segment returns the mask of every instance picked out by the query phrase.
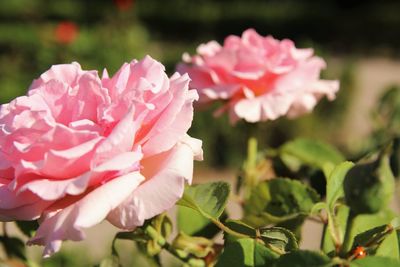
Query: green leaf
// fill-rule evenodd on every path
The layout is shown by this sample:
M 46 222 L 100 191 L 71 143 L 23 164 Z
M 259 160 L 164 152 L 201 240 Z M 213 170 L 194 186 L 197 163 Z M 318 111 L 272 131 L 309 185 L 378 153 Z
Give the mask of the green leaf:
M 245 222 L 255 227 L 261 227 L 273 223 L 277 223 L 285 221 L 309 214 L 312 208 L 319 200 L 319 196 L 313 189 L 298 181 L 282 178 L 277 178 L 268 181 L 264 181 L 258 184 L 258 186 L 254 188 L 250 199 L 245 204 L 244 208 L 245 212 L 244 221 Z
M 383 210 L 378 213 L 374 214 L 361 214 L 355 217 L 351 226 L 349 230 L 349 240 L 353 240 L 358 234 L 362 233 L 379 226 L 391 223 L 391 221 L 397 216 L 390 210 Z M 392 257 L 399 257 L 398 250 L 399 250 L 398 245 L 394 240 L 397 238 L 394 232 L 384 240 L 376 252 L 376 255 L 382 255 Z M 352 242 L 346 245 L 345 250 L 349 252 L 353 246 Z M 346 224 L 345 222 L 342 226 L 345 228 Z
M 349 244 L 346 244 L 345 251 L 350 251 L 361 241 L 354 239 L 359 235 L 377 227 L 391 223 L 396 216 L 391 210 L 385 210 L 375 214 L 363 214 L 355 217 L 349 231 L 349 240 L 355 240 Z M 396 233 L 393 232 L 385 238 L 378 248 L 374 250 L 374 254 L 377 255 L 399 258 L 399 245 L 397 241 Z M 340 241 L 343 241 L 344 235 L 347 225 L 347 218 L 349 215 L 349 208 L 342 204 L 337 210 L 335 217 L 339 234 Z M 322 248 L 325 253 L 330 254 L 336 249 L 328 228 L 326 228 L 323 237 Z
M 319 214 L 321 210 L 327 209 L 327 203 L 325 202 L 317 202 L 312 208 L 310 212 L 310 214 L 315 215 L 315 214 Z
M 24 260 L 26 260 L 26 256 L 25 245 L 23 241 L 17 238 L 13 237 L 4 236 L 0 236 L 0 242 L 2 243 L 7 255 L 13 258 L 13 257 L 18 258 Z
M 330 173 L 334 166 L 343 161 L 344 161 L 344 156 L 335 148 L 328 144 L 318 141 L 304 138 L 301 138 L 285 143 L 279 150 L 282 160 L 293 170 L 298 169 L 302 165 L 309 165 L 323 170 L 326 175 Z
M 178 201 L 177 205 L 185 206 L 193 209 L 199 212 L 207 218 L 211 218 L 218 219 L 223 212 L 227 202 L 229 195 L 230 191 L 230 187 L 228 183 L 224 182 L 211 182 L 213 183 L 208 183 L 196 185 L 191 186 L 186 188 L 182 198 Z
M 400 261 L 389 258 L 382 257 L 376 256 L 372 256 L 374 257 L 367 257 L 362 259 L 358 259 L 350 263 L 350 267 L 399 267 L 400 265 Z
M 354 163 L 350 162 L 343 162 L 336 166 L 328 177 L 327 182 L 326 197 L 326 201 L 330 210 L 332 211 L 336 202 L 339 198 L 344 197 L 343 183 L 347 173 L 354 165 Z
M 257 230 L 243 222 L 244 221 L 228 219 L 225 223 L 226 226 L 236 232 L 239 233 L 252 237 L 256 237 L 257 233 Z M 237 240 L 238 238 L 235 236 L 225 233 L 224 234 L 224 238 L 226 242 L 232 242 Z
M 282 222 L 279 223 L 274 226 L 284 228 L 286 229 L 293 233 L 295 237 L 298 242 L 299 243 L 302 237 L 302 227 L 304 223 L 306 217 L 305 216 L 301 216 L 299 217 Z
M 312 251 L 302 250 L 298 250 L 284 255 L 279 258 L 274 266 L 275 267 L 326 267 L 333 266 L 334 264 L 329 257 L 321 253 L 316 252 Z
M 286 252 L 298 249 L 298 243 L 295 236 L 292 232 L 285 228 L 281 227 L 275 227 L 261 228 L 257 230 L 241 221 L 235 220 L 228 220 L 225 225 L 236 232 L 252 237 L 256 237 L 260 239 L 264 242 L 266 246 L 274 251 L 280 251 L 282 254 Z M 228 234 L 224 234 L 225 242 L 234 242 L 239 238 Z
M 390 168 L 388 155 L 386 154 L 381 155 L 375 160 L 364 163 L 357 164 L 349 170 L 345 178 L 344 183 L 345 200 L 347 204 L 351 209 L 354 214 L 375 213 L 387 207 L 389 204 L 393 196 L 395 187 L 394 178 Z
M 360 233 L 381 225 L 388 224 L 396 217 L 395 213 L 389 210 L 384 210 L 380 212 L 375 214 L 364 214 L 356 216 L 354 220 L 352 229 L 351 230 L 351 237 L 353 238 L 358 234 Z
M 352 249 L 354 249 L 358 246 L 366 247 L 368 255 L 377 255 L 387 257 L 391 257 L 397 259 L 399 258 L 399 250 L 397 237 L 397 233 L 393 229 L 392 225 L 383 225 L 370 229 L 355 236 Z
M 16 221 L 16 224 L 18 227 L 26 236 L 30 238 L 33 237 L 36 231 L 39 226 L 38 222 L 36 220 L 34 221 Z
M 397 243 L 397 245 L 399 249 L 399 252 L 398 252 L 400 256 L 400 230 L 396 230 L 397 240 L 398 245 Z
M 227 243 L 227 244 L 216 265 L 216 267 L 272 267 L 274 260 L 279 257 L 276 253 L 259 243 L 255 240 L 250 238 L 243 238 L 235 241 Z
M 269 228 L 263 228 L 259 229 L 261 238 L 268 247 L 272 246 L 273 247 L 277 250 L 284 252 L 284 253 L 299 249 L 298 244 L 295 236 L 292 232 L 285 228 L 279 227 L 271 227 Z
M 189 235 L 202 236 L 207 238 L 211 238 L 215 236 L 221 230 L 216 226 L 212 222 L 197 211 L 187 207 L 183 206 L 177 206 L 177 222 L 179 230 Z M 227 215 L 222 214 L 221 218 L 223 219 Z
M 343 162 L 336 166 L 335 167 L 330 174 L 327 179 L 326 200 L 326 209 L 328 220 L 327 233 L 330 234 L 329 238 L 324 237 L 324 242 L 326 241 L 331 242 L 331 246 L 329 248 L 329 251 L 333 251 L 337 245 L 342 243 L 344 238 L 345 228 L 342 228 L 341 225 L 345 224 L 347 220 L 343 221 L 343 218 L 341 218 L 336 215 L 343 216 L 343 214 L 336 214 L 337 209 L 335 209 L 338 200 L 344 196 L 343 183 L 347 173 L 355 164 L 351 162 Z M 327 251 L 328 247 L 324 246 L 328 244 L 324 243 L 323 244 L 324 251 Z M 348 215 L 346 212 L 346 219 Z M 315 205 L 313 209 L 316 209 Z
M 193 235 L 197 232 L 200 231 L 207 226 L 210 222 L 210 220 L 206 218 L 197 211 L 187 207 L 183 206 L 178 206 L 177 214 L 177 218 L 178 228 L 183 232 L 189 235 Z

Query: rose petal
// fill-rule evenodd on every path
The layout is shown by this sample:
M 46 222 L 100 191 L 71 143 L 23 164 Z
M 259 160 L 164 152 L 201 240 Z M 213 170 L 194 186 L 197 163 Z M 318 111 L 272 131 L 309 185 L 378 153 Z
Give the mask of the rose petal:
M 0 220 L 4 221 L 21 220 L 33 220 L 38 218 L 45 208 L 47 208 L 52 202 L 42 200 L 31 192 L 24 192 L 20 194 L 16 195 L 9 187 L 7 183 L 5 184 L 1 182 L 8 182 L 6 181 L 0 181 Z
M 60 250 L 62 240 L 72 240 L 76 241 L 85 238 L 81 228 L 88 228 L 102 221 L 112 209 L 116 208 L 123 200 L 129 196 L 132 192 L 145 178 L 138 172 L 133 172 L 117 178 L 97 188 L 76 202 L 43 221 L 37 231 L 34 237 L 28 241 L 28 245 L 37 244 L 44 245 L 45 247 L 43 254 L 45 258 Z
M 184 136 L 191 125 L 193 118 L 193 103 L 198 97 L 197 92 L 193 90 L 187 91 L 189 81 L 187 75 L 180 76 L 180 75 L 173 79 L 172 78 L 170 84 L 173 95 L 173 99 L 166 109 L 165 108 L 155 122 L 153 122 L 150 130 L 137 144 L 142 144 L 143 152 L 147 157 L 170 149 L 180 139 Z
M 142 161 L 143 169 L 142 173 L 146 177 L 146 181 L 142 184 L 120 205 L 116 208 L 108 215 L 107 220 L 117 227 L 128 230 L 132 230 L 137 226 L 142 225 L 144 221 L 172 207 L 183 194 L 185 180 L 191 183 L 193 168 L 193 160 L 194 152 L 190 146 L 184 143 L 179 143 L 171 150 L 155 156 L 146 159 Z
M 233 124 L 241 118 L 249 122 L 272 120 L 285 115 L 292 117 L 311 111 L 321 97 L 327 96 L 329 100 L 333 100 L 338 88 L 338 82 L 319 80 L 320 72 L 326 65 L 323 59 L 313 55 L 313 49 L 297 49 L 292 40 L 286 39 L 279 41 L 270 36 L 261 36 L 253 29 L 244 30 L 242 37 L 231 35 L 224 40 L 224 45 L 220 46 L 214 41 L 198 46 L 197 55 L 191 56 L 184 54 L 184 63 L 178 64 L 178 71 L 182 73 L 187 72 L 191 78 L 190 88 L 198 89 L 201 104 L 208 104 L 218 100 L 224 104 L 213 114 L 229 113 L 230 120 Z
M 140 125 L 140 121 L 134 122 L 133 117 L 135 111 L 134 106 L 130 109 L 112 130 L 108 136 L 97 148 L 95 157 L 93 161 L 96 166 L 120 153 L 125 152 L 132 150 L 134 142 L 135 134 L 137 129 Z
M 84 193 L 87 189 L 89 185 L 96 186 L 100 183 L 107 180 L 107 172 L 109 179 L 114 177 L 117 170 L 120 174 L 134 171 L 135 170 L 139 170 L 139 162 L 142 156 L 141 151 L 136 151 L 134 152 L 127 152 L 120 154 L 113 158 L 96 167 L 92 170 L 88 171 L 81 175 L 70 179 L 58 180 L 41 179 L 28 182 L 21 187 L 17 192 L 23 192 L 28 190 L 35 194 L 43 200 L 56 200 L 61 198 L 68 194 L 69 195 L 78 195 Z

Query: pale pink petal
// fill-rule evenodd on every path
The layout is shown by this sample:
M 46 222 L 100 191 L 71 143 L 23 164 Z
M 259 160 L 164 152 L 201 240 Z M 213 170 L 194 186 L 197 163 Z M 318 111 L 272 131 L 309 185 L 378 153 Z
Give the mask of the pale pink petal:
M 260 121 L 261 117 L 261 107 L 260 102 L 256 99 L 242 99 L 236 103 L 234 107 L 234 111 L 237 115 L 238 117 L 243 118 L 247 121 L 250 122 L 255 122 Z
M 19 192 L 23 192 L 30 191 L 39 197 L 44 200 L 53 201 L 61 198 L 68 194 L 71 195 L 78 195 L 82 193 L 86 190 L 91 176 L 91 172 L 87 172 L 77 177 L 75 177 L 70 179 L 58 180 L 41 179 L 31 181 L 26 183 L 20 187 Z
M 311 111 L 317 103 L 317 100 L 315 96 L 311 94 L 305 94 L 298 97 L 291 107 L 288 113 L 288 117 L 293 118 L 303 114 Z
M 128 86 L 132 88 L 138 88 L 135 90 L 141 91 L 145 91 L 150 90 L 154 94 L 161 92 L 165 92 L 169 86 L 169 81 L 168 77 L 165 72 L 165 68 L 160 62 L 156 61 L 149 56 L 147 56 L 142 60 L 131 65 L 131 70 L 130 79 L 128 82 Z M 136 77 L 140 77 L 139 79 Z
M 179 64 L 177 69 L 181 73 L 187 72 L 192 79 L 190 87 L 198 90 L 200 97 L 199 102 L 204 105 L 217 101 L 223 102 L 222 106 L 213 114 L 220 114 L 228 111 L 232 124 L 241 119 L 252 123 L 260 121 L 273 120 L 286 115 L 290 117 L 311 111 L 318 101 L 325 96 L 330 100 L 334 99 L 339 86 L 337 81 L 328 81 L 320 80 L 321 70 L 327 66 L 324 60 L 313 55 L 313 49 L 296 49 L 294 42 L 288 39 L 280 40 L 275 39 L 271 36 L 261 36 L 253 29 L 244 30 L 242 37 L 231 35 L 224 40 L 224 45 L 220 46 L 214 41 L 199 46 L 195 56 L 184 55 L 184 63 Z
M 78 63 L 54 66 L 33 82 L 27 96 L 20 97 L 0 108 L 0 220 L 39 220 L 41 224 L 30 244 L 45 245 L 44 256 L 48 256 L 59 250 L 63 240 L 80 240 L 84 238 L 83 228 L 91 227 L 108 217 L 113 218 L 116 224 L 136 225 L 134 221 L 141 221 L 162 211 L 174 204 L 182 194 L 185 180 L 190 182 L 192 178 L 193 158 L 202 159 L 201 141 L 187 136 L 193 117 L 193 103 L 198 97 L 196 91 L 188 89 L 189 77 L 176 74 L 168 78 L 163 65 L 150 57 L 146 57 L 142 60 L 125 64 L 111 79 L 105 70 L 100 80 L 96 71 L 83 71 Z M 117 213 L 121 203 L 133 197 L 138 197 L 135 201 L 140 209 L 136 218 L 132 215 L 137 210 L 132 210 L 129 216 L 135 220 L 127 222 L 125 211 L 119 213 L 122 217 L 108 216 L 110 212 Z M 209 75 L 213 81 L 227 78 L 221 71 L 214 71 Z M 229 60 L 224 54 L 214 64 L 226 64 Z M 201 58 L 194 58 L 192 62 L 198 62 Z
M 142 160 L 143 167 L 142 174 L 146 177 L 146 181 L 142 184 L 120 205 L 111 212 L 107 218 L 112 224 L 122 229 L 131 230 L 143 224 L 144 220 L 148 219 L 172 207 L 183 194 L 185 181 L 191 182 L 193 174 L 193 162 L 194 152 L 190 146 L 184 143 L 179 143 L 170 151 Z
M 99 223 L 106 218 L 109 212 L 114 209 L 125 199 L 129 196 L 132 192 L 145 178 L 137 172 L 133 172 L 112 180 L 89 193 L 81 199 L 68 207 L 60 211 L 51 217 L 47 218 L 42 222 L 35 235 L 27 244 L 35 244 L 44 245 L 45 248 L 43 253 L 44 257 L 48 257 L 59 250 L 61 246 L 61 242 L 65 240 L 72 240 L 77 241 L 85 238 L 81 228 L 88 228 Z
M 17 195 L 11 190 L 10 189 L 8 185 L 9 180 L 5 180 L 1 179 L 4 180 L 0 184 L 0 209 L 11 209 L 17 207 L 18 207 L 37 202 L 39 198 L 33 194 L 29 192 L 24 193 Z
M 53 203 L 52 201 L 38 200 L 39 201 L 29 204 L 28 204 L 21 206 L 15 207 L 11 209 L 0 209 L 0 220 L 3 221 L 14 221 L 16 220 L 29 221 L 38 219 L 44 211 L 47 208 Z
M 201 44 L 197 49 L 197 53 L 202 55 L 205 56 L 212 56 L 216 54 L 221 48 L 220 44 L 218 42 L 214 41 L 211 41 L 206 44 Z
M 119 123 L 115 125 L 111 132 L 107 137 L 96 149 L 96 154 L 94 160 L 94 164 L 100 164 L 105 161 L 111 158 L 120 153 L 129 151 L 133 149 L 135 134 L 137 129 L 140 125 L 140 121 L 136 122 L 132 119 L 135 112 L 134 107 L 130 107 L 132 108 L 127 112 Z
M 98 137 L 89 141 L 68 149 L 64 150 L 54 150 L 52 149 L 46 154 L 42 168 L 39 172 L 43 175 L 55 178 L 60 178 L 73 177 L 78 175 L 89 170 L 92 159 L 94 154 L 94 150 L 97 145 L 105 138 L 101 137 Z M 62 166 L 62 169 L 59 168 Z
M 187 64 L 179 64 L 177 67 L 177 71 L 182 74 L 188 73 L 189 76 L 191 80 L 190 83 L 191 88 L 201 88 L 208 87 L 214 85 L 215 81 L 213 79 L 209 70 L 205 68 L 197 66 L 191 66 Z
M 167 108 L 163 110 L 159 117 L 156 121 L 152 123 L 152 129 L 139 141 L 142 145 L 144 155 L 150 156 L 170 149 L 178 140 L 184 136 L 189 128 L 190 128 L 193 117 L 193 103 L 198 97 L 197 92 L 193 90 L 187 91 L 189 81 L 187 75 L 181 76 L 174 76 L 177 77 L 171 80 L 171 90 L 173 93 L 173 98 Z
M 334 100 L 339 89 L 339 81 L 320 80 L 316 82 L 315 81 L 314 85 L 310 91 L 316 95 L 326 95 L 329 100 Z
M 0 221 L 25 220 L 32 220 L 36 219 L 40 216 L 44 209 L 48 207 L 52 202 L 42 200 L 34 194 L 30 192 L 24 192 L 17 195 L 11 190 L 7 184 L 2 184 L 0 181 Z
M 92 170 L 86 172 L 74 178 L 61 180 L 52 180 L 46 179 L 34 180 L 26 183 L 18 189 L 18 193 L 28 190 L 35 194 L 43 200 L 57 200 L 67 195 L 78 195 L 84 193 L 88 188 L 88 186 L 97 186 L 108 179 L 114 178 L 116 172 L 121 174 L 139 170 L 139 162 L 142 156 L 141 151 L 135 152 L 127 152 L 120 154 L 113 158 L 96 167 Z
M 84 73 L 82 70 L 80 64 L 76 62 L 70 64 L 64 64 L 56 65 L 52 66 L 49 70 L 42 74 L 38 79 L 34 80 L 30 87 L 30 91 L 40 86 L 49 81 L 54 80 L 62 82 L 68 84 L 72 87 L 77 84 L 77 79 L 80 75 Z
M 180 140 L 180 142 L 189 146 L 192 150 L 194 155 L 193 155 L 195 160 L 199 160 L 199 161 L 203 160 L 203 154 L 202 145 L 202 141 L 199 139 L 193 138 L 187 134 Z
M 282 94 L 277 93 L 273 94 L 261 96 L 259 98 L 260 104 L 261 102 L 263 116 L 262 120 L 274 120 L 278 118 L 287 114 L 292 105 L 295 98 L 292 95 L 288 94 Z

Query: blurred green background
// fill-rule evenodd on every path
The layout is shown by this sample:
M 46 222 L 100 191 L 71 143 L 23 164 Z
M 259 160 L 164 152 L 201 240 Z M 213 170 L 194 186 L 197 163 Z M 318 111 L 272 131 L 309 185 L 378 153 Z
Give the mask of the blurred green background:
M 399 53 L 400 37 L 400 1 L 294 0 L 272 0 L 268 1 L 254 0 L 196 0 L 135 0 L 13 0 L 0 2 L 0 102 L 5 103 L 17 96 L 25 93 L 32 80 L 54 64 L 77 61 L 86 69 L 96 69 L 100 71 L 105 67 L 113 74 L 123 62 L 149 54 L 164 64 L 169 74 L 173 73 L 175 66 L 184 51 L 193 53 L 198 44 L 214 39 L 221 42 L 228 34 L 238 34 L 250 27 L 255 28 L 262 35 L 270 34 L 279 39 L 288 38 L 293 39 L 299 47 L 314 47 L 318 54 L 328 60 L 328 68 L 322 75 L 328 79 L 341 79 L 341 89 L 337 101 L 330 103 L 322 101 L 313 114 L 294 121 L 280 120 L 260 125 L 261 145 L 275 146 L 296 135 L 317 136 L 344 146 L 337 137 L 340 126 L 354 90 L 355 59 L 371 55 L 395 56 Z M 242 159 L 248 127 L 239 122 L 233 134 L 226 117 L 215 120 L 209 111 L 197 112 L 191 134 L 203 140 L 206 156 L 205 163 L 216 167 L 236 166 Z M 325 124 L 316 130 L 321 121 Z
M 254 28 L 262 35 L 270 34 L 279 39 L 288 38 L 293 39 L 298 47 L 314 47 L 317 54 L 325 58 L 329 66 L 322 76 L 328 79 L 341 79 L 341 89 L 335 102 L 322 100 L 313 113 L 296 120 L 283 119 L 258 125 L 258 135 L 261 146 L 277 146 L 295 136 L 306 136 L 332 142 L 348 154 L 364 141 L 357 135 L 372 128 L 368 121 L 370 108 L 383 87 L 400 81 L 400 64 L 398 60 L 400 49 L 400 1 L 394 0 L 381 1 L 323 0 L 167 0 L 5 0 L 0 2 L 0 103 L 5 103 L 27 91 L 32 80 L 54 64 L 78 61 L 84 69 L 96 69 L 100 71 L 106 66 L 111 75 L 124 63 L 134 58 L 140 59 L 147 53 L 165 65 L 171 75 L 183 52 L 193 53 L 200 43 L 214 39 L 220 42 L 229 34 L 239 35 L 248 27 Z M 190 134 L 204 141 L 205 160 L 198 169 L 219 168 L 237 169 L 243 159 L 249 128 L 245 123 L 239 123 L 232 129 L 226 116 L 215 119 L 210 111 L 196 112 Z M 44 266 L 88 266 L 88 257 L 71 257 L 68 250 L 44 262 Z

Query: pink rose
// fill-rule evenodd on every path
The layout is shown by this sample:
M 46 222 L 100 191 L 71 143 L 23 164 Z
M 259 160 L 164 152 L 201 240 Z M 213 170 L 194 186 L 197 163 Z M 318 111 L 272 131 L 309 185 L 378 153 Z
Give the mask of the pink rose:
M 335 98 L 335 94 L 339 88 L 338 81 L 319 80 L 320 72 L 326 65 L 323 59 L 313 56 L 313 49 L 297 49 L 292 41 L 287 39 L 279 41 L 270 36 L 265 37 L 261 36 L 253 29 L 248 29 L 240 37 L 231 35 L 226 38 L 223 47 L 214 41 L 200 45 L 197 49 L 198 55 L 191 57 L 184 53 L 183 60 L 187 63 L 178 64 L 178 72 L 183 73 L 187 72 L 192 80 L 189 86 L 198 89 L 200 96 L 200 103 L 207 103 L 218 100 L 224 100 L 224 105 L 218 110 L 217 114 L 228 110 L 231 121 L 235 122 L 242 118 L 249 122 L 272 120 L 285 115 L 292 117 L 311 111 L 321 97 L 325 95 L 331 100 Z
M 0 217 L 1 221 L 39 219 L 40 226 L 29 244 L 45 245 L 44 256 L 48 256 L 59 250 L 63 240 L 82 240 L 84 236 L 83 229 L 90 227 L 106 219 L 115 226 L 125 230 L 132 230 L 148 219 L 168 209 L 182 196 L 185 181 L 191 183 L 194 158 L 202 159 L 201 141 L 190 137 L 186 133 L 191 125 L 193 114 L 193 103 L 198 97 L 196 90 L 188 90 L 189 76 L 176 74 L 169 79 L 165 73 L 163 65 L 149 57 L 126 64 L 110 79 L 105 71 L 101 80 L 95 71 L 83 71 L 78 63 L 54 66 L 33 82 L 27 96 L 22 96 L 0 107 Z

